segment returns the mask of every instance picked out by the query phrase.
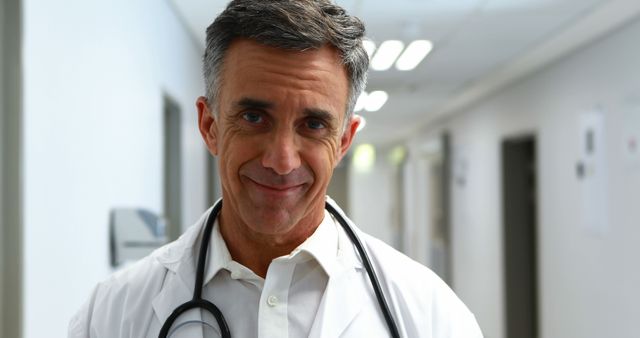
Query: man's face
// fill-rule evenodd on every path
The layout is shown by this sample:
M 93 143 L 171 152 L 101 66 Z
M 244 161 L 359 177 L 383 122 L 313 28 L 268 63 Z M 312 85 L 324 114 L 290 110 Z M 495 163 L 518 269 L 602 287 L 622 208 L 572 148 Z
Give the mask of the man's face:
M 351 119 L 343 133 L 348 87 L 348 78 L 337 51 L 329 46 L 303 52 L 291 51 L 265 46 L 250 40 L 237 40 L 231 44 L 224 61 L 221 90 L 217 103 L 211 106 L 219 112 L 217 118 L 212 119 L 205 100 L 201 97 L 197 102 L 201 132 L 210 151 L 219 157 L 220 171 L 224 200 L 222 217 L 254 233 L 266 235 L 295 235 L 297 225 L 317 226 L 323 216 L 326 190 L 335 167 L 350 145 L 358 124 L 358 119 Z

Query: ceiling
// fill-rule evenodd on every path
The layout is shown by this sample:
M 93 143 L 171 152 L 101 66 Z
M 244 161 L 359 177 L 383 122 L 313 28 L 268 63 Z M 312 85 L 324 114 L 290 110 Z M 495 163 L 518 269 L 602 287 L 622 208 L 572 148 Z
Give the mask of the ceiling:
M 515 79 L 532 72 L 627 21 L 640 12 L 640 1 L 623 0 L 383 0 L 337 0 L 348 12 L 361 18 L 366 24 L 368 37 L 378 44 L 386 39 L 399 39 L 407 43 L 416 39 L 428 39 L 434 43 L 434 49 L 414 71 L 402 72 L 394 69 L 382 72 L 370 71 L 367 91 L 384 90 L 389 93 L 389 99 L 381 111 L 360 113 L 367 119 L 367 125 L 357 138 L 362 142 L 391 143 L 416 132 L 426 124 L 455 111 L 502 88 Z M 205 29 L 226 4 L 226 0 L 168 0 L 204 50 Z

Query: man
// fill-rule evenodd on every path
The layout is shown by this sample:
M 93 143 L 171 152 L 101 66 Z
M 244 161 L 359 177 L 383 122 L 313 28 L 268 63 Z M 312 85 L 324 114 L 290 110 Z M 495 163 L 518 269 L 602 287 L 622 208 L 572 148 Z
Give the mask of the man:
M 208 29 L 204 68 L 207 94 L 196 101 L 200 132 L 210 152 L 219 158 L 219 168 L 224 201 L 209 236 L 203 232 L 209 211 L 178 240 L 158 250 L 132 267 L 115 275 L 98 286 L 89 301 L 70 323 L 69 337 L 156 337 L 174 309 L 191 299 L 196 281 L 197 259 L 202 240 L 209 241 L 203 267 L 202 298 L 212 302 L 220 309 L 233 337 L 390 337 L 390 331 L 360 256 L 338 222 L 343 212 L 331 216 L 324 208 L 327 202 L 337 208 L 325 195 L 333 170 L 352 144 L 359 121 L 352 113 L 356 99 L 365 86 L 368 58 L 362 46 L 364 24 L 327 0 L 238 0 L 232 2 Z M 356 230 L 366 247 L 401 337 L 448 337 L 473 338 L 482 336 L 473 316 L 447 286 L 429 270 L 380 242 Z M 166 326 L 186 337 L 202 336 L 204 331 L 213 330 L 213 336 L 220 336 L 221 329 L 204 311 L 191 309 Z

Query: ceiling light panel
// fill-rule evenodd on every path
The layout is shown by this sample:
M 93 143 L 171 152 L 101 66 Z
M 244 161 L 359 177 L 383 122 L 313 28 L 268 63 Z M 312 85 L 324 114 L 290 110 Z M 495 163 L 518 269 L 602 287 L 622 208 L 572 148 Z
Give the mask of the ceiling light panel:
M 403 42 L 398 40 L 387 40 L 381 44 L 373 57 L 371 61 L 371 67 L 373 70 L 380 71 L 388 70 L 394 63 L 403 50 L 404 46 Z
M 370 172 L 373 168 L 375 163 L 376 157 L 376 151 L 374 146 L 370 144 L 361 144 L 356 146 L 354 152 L 352 160 L 352 164 L 357 172 L 362 173 L 366 173 Z
M 398 59 L 396 63 L 396 69 L 403 71 L 407 71 L 415 69 L 426 56 L 430 53 L 433 48 L 432 42 L 428 40 L 417 40 L 412 42 L 411 42 Z
M 374 112 L 380 110 L 386 102 L 388 98 L 388 94 L 383 91 L 375 91 L 368 94 L 364 109 L 370 112 Z
M 360 95 L 356 102 L 354 109 L 354 112 L 358 112 L 364 109 L 367 99 L 368 96 L 366 92 L 363 91 Z
M 376 47 L 375 42 L 374 42 L 370 40 L 366 39 L 362 41 L 363 45 L 363 46 L 369 57 L 371 59 L 375 51 Z

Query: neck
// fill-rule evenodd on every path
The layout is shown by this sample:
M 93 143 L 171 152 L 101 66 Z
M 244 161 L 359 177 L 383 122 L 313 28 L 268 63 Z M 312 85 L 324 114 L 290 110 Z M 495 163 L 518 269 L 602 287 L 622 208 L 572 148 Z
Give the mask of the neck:
M 267 234 L 253 231 L 251 227 L 244 223 L 240 218 L 232 217 L 229 211 L 225 212 L 224 204 L 220 214 L 219 222 L 221 234 L 233 260 L 243 265 L 251 270 L 259 276 L 265 278 L 270 264 L 275 258 L 288 255 L 314 233 L 324 217 L 324 208 L 319 215 L 310 215 L 293 226 L 290 231 L 284 233 L 272 234 Z

